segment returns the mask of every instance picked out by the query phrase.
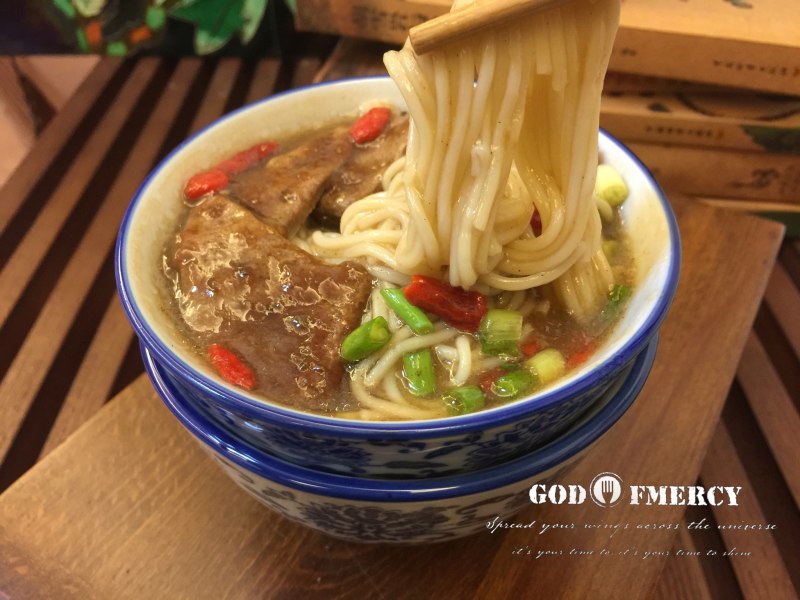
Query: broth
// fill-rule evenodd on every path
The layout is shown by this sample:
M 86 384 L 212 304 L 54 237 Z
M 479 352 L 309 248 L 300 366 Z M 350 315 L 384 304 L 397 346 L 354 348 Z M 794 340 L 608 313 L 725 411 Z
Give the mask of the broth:
M 163 259 L 165 308 L 192 352 L 204 357 L 222 378 L 265 399 L 305 411 L 349 418 L 371 418 L 365 397 L 397 404 L 393 418 L 430 418 L 496 406 L 547 387 L 591 358 L 619 319 L 632 283 L 634 266 L 619 210 L 614 210 L 612 221 L 604 224 L 603 237 L 609 244 L 608 257 L 616 284 L 605 307 L 590 319 L 578 320 L 561 306 L 553 286 L 547 285 L 521 293 L 485 294 L 481 328 L 488 315 L 522 314 L 521 336 L 503 351 L 486 351 L 488 332 L 456 330 L 435 312 L 427 311 L 432 335 L 444 339 L 430 346 L 433 392 L 415 393 L 410 361 L 419 359 L 425 371 L 424 349 L 407 352 L 392 366 L 386 379 L 366 390 L 371 370 L 387 350 L 379 348 L 362 360 L 344 361 L 339 350 L 345 340 L 379 311 L 388 315 L 387 332 L 401 342 L 415 338 L 406 325 L 388 306 L 379 306 L 381 289 L 398 287 L 379 278 L 357 261 L 314 255 L 313 230 L 335 228 L 348 206 L 381 188 L 381 176 L 404 151 L 407 123 L 405 115 L 394 113 L 375 138 L 354 142 L 353 116 L 338 120 L 322 130 L 302 132 L 276 144 L 270 140 L 243 151 L 190 179 L 184 194 L 185 210 L 174 235 L 165 245 Z M 563 361 L 554 380 L 531 365 L 547 352 Z M 457 386 L 452 382 L 468 343 L 472 370 Z M 456 393 L 463 388 L 482 391 L 481 407 L 469 407 Z M 500 389 L 505 379 L 530 379 L 534 382 L 524 389 Z

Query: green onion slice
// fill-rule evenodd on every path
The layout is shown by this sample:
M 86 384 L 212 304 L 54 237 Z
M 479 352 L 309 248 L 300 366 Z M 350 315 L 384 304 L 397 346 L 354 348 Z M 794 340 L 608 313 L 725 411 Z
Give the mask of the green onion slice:
M 387 288 L 381 290 L 381 295 L 397 316 L 417 334 L 425 334 L 433 332 L 434 328 L 433 324 L 423 310 L 410 303 L 405 296 L 402 289 L 398 288 Z
M 517 398 L 528 392 L 533 386 L 535 382 L 533 375 L 527 369 L 518 369 L 504 374 L 495 379 L 491 386 L 491 394 L 499 398 L 509 400 Z
M 431 349 L 424 349 L 422 350 L 405 353 L 403 356 L 403 378 L 407 388 L 410 393 L 416 396 L 429 396 L 435 392 L 435 377 Z
M 547 348 L 530 357 L 524 364 L 527 370 L 534 376 L 536 381 L 541 385 L 546 385 L 558 378 L 566 372 L 566 361 L 562 354 L 555 348 Z
M 459 415 L 471 413 L 481 409 L 485 406 L 485 395 L 479 386 L 465 386 L 449 390 L 443 397 L 443 401 L 448 411 L 452 415 Z
M 391 333 L 389 329 L 387 321 L 384 317 L 379 316 L 361 325 L 346 336 L 341 345 L 341 354 L 342 358 L 348 361 L 357 361 L 366 357 L 385 346 L 391 338 Z
M 609 299 L 601 314 L 603 318 L 610 319 L 617 315 L 632 293 L 632 287 L 622 284 L 615 284 L 612 288 L 608 296 Z
M 519 352 L 519 344 L 522 334 L 523 315 L 515 311 L 503 309 L 489 309 L 481 322 L 478 333 L 482 351 L 485 354 L 500 356 L 517 356 Z

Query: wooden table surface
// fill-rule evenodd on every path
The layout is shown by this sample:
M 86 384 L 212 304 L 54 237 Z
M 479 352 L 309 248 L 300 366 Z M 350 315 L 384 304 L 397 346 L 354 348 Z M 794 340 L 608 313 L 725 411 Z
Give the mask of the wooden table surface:
M 146 172 L 187 134 L 236 106 L 315 79 L 334 78 L 374 67 L 381 48 L 367 45 L 359 55 L 344 43 L 324 65 L 320 53 L 284 61 L 104 60 L 42 135 L 34 150 L 0 193 L 0 458 L 0 598 L 145 598 L 362 597 L 572 597 L 705 598 L 793 598 L 800 587 L 799 451 L 800 345 L 800 253 L 796 242 L 784 244 L 776 264 L 783 228 L 768 221 L 714 209 L 671 195 L 683 237 L 684 265 L 677 297 L 663 328 L 657 359 L 648 384 L 630 412 L 561 482 L 587 484 L 598 471 L 613 471 L 630 483 L 657 485 L 742 485 L 739 507 L 690 508 L 619 505 L 607 510 L 593 505 L 530 507 L 516 519 L 521 522 L 681 524 L 680 530 L 631 528 L 611 538 L 601 530 L 487 533 L 440 545 L 406 548 L 358 545 L 329 539 L 279 518 L 240 491 L 206 457 L 160 403 L 142 373 L 137 346 L 113 291 L 112 248 L 121 214 Z M 612 556 L 535 558 L 511 553 L 522 546 L 537 549 L 612 549 Z M 707 523 L 775 523 L 775 531 L 687 530 L 685 524 L 705 518 Z M 616 553 L 632 548 L 673 554 L 634 560 Z M 674 556 L 677 549 L 719 552 L 716 558 Z M 752 553 L 722 556 L 729 548 Z

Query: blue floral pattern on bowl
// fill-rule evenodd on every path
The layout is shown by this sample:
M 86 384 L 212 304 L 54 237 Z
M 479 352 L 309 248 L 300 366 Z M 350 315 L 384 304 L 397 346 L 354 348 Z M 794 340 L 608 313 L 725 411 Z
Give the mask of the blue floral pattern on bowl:
M 484 411 L 456 417 L 409 422 L 368 422 L 311 414 L 249 394 L 222 381 L 205 362 L 192 353 L 163 311 L 163 298 L 153 292 L 163 281 L 160 252 L 181 207 L 163 200 L 172 196 L 218 145 L 259 132 L 266 136 L 284 114 L 303 114 L 314 119 L 343 114 L 362 104 L 365 98 L 383 98 L 402 107 L 402 94 L 389 78 L 366 78 L 326 83 L 276 95 L 226 115 L 181 144 L 154 169 L 135 194 L 121 225 L 115 255 L 117 285 L 123 308 L 143 346 L 182 387 L 182 394 L 236 439 L 291 462 L 330 472 L 380 478 L 424 477 L 463 472 L 519 457 L 561 435 L 600 397 L 656 335 L 675 293 L 680 267 L 680 237 L 670 203 L 646 169 L 629 150 L 602 130 L 599 135 L 600 152 L 625 176 L 632 194 L 621 210 L 631 216 L 629 234 L 649 251 L 637 254 L 637 286 L 620 321 L 593 361 L 535 395 Z M 657 240 L 651 248 L 645 240 Z
M 497 517 L 506 520 L 530 504 L 528 490 L 534 483 L 555 478 L 570 465 L 565 465 L 506 489 L 478 495 L 467 504 L 460 500 L 431 503 L 398 503 L 390 508 L 372 503 L 342 502 L 335 499 L 321 499 L 310 494 L 286 488 L 239 467 L 209 450 L 209 454 L 238 485 L 266 506 L 290 520 L 306 525 L 340 539 L 371 543 L 421 543 L 445 541 L 487 530 L 487 524 Z
M 532 412 L 527 418 L 499 426 L 457 435 L 448 435 L 422 440 L 411 437 L 391 439 L 368 439 L 347 438 L 300 430 L 258 419 L 225 407 L 206 398 L 195 387 L 187 385 L 162 365 L 165 374 L 187 402 L 226 432 L 256 449 L 286 461 L 320 471 L 356 476 L 397 478 L 443 476 L 484 469 L 513 459 L 540 448 L 567 429 L 611 388 L 615 381 L 623 381 L 629 365 L 622 365 L 616 377 L 608 378 L 581 395 Z
M 252 448 L 231 435 L 187 401 L 148 352 L 144 352 L 145 365 L 157 391 L 172 412 L 234 481 L 263 504 L 289 519 L 342 539 L 374 543 L 422 543 L 448 540 L 482 531 L 496 517 L 506 520 L 529 503 L 529 490 L 533 483 L 554 478 L 587 451 L 629 408 L 643 386 L 654 360 L 656 345 L 655 340 L 637 359 L 623 381 L 619 382 L 569 431 L 541 449 L 497 466 L 464 474 L 418 479 L 384 480 L 325 473 L 298 466 Z

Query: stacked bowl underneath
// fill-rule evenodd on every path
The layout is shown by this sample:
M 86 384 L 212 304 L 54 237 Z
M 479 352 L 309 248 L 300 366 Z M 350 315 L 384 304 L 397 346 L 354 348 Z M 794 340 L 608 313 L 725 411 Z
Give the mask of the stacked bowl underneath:
M 367 78 L 314 86 L 269 98 L 225 116 L 178 147 L 152 173 L 138 191 L 125 216 L 118 239 L 115 265 L 120 298 L 140 342 L 150 377 L 168 407 L 241 487 L 285 516 L 335 536 L 359 541 L 420 542 L 443 540 L 476 532 L 495 516 L 506 518 L 527 504 L 531 484 L 552 476 L 583 454 L 624 414 L 642 388 L 654 359 L 659 328 L 675 293 L 680 265 L 680 239 L 671 206 L 646 169 L 623 145 L 602 131 L 598 137 L 602 159 L 624 178 L 630 193 L 618 212 L 636 269 L 626 309 L 590 358 L 536 393 L 485 410 L 453 417 L 414 421 L 361 421 L 311 413 L 269 400 L 223 380 L 174 323 L 174 311 L 165 301 L 164 248 L 182 218 L 184 185 L 195 174 L 253 143 L 288 135 L 300 125 L 330 123 L 376 100 L 403 108 L 404 98 L 389 78 Z
M 653 340 L 588 412 L 566 433 L 538 450 L 496 466 L 458 475 L 396 480 L 330 474 L 296 465 L 258 450 L 224 430 L 181 393 L 173 381 L 144 347 L 142 353 L 148 373 L 157 391 L 171 411 L 233 480 L 259 501 L 287 518 L 339 538 L 363 542 L 422 543 L 448 540 L 481 531 L 496 517 L 505 520 L 529 504 L 529 490 L 533 484 L 555 477 L 590 449 L 627 411 L 643 387 L 655 357 L 657 340 Z

